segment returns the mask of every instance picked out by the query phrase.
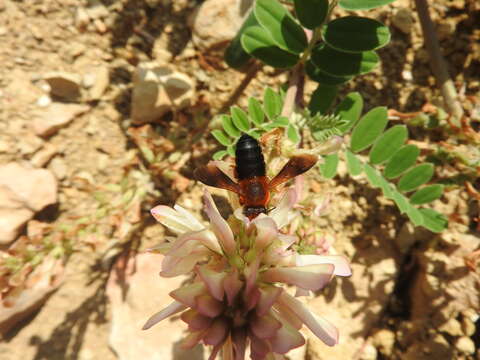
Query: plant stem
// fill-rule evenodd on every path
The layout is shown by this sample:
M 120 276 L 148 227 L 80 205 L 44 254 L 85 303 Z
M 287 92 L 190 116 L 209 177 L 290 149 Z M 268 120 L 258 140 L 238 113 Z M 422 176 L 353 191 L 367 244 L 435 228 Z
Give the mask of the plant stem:
M 287 117 L 291 115 L 294 109 L 295 103 L 302 107 L 303 103 L 303 92 L 304 84 L 303 67 L 299 62 L 292 70 L 290 75 L 288 88 L 286 93 L 281 115 Z
M 452 116 L 452 123 L 456 126 L 461 126 L 460 120 L 463 115 L 463 109 L 458 99 L 458 95 L 453 82 L 448 73 L 446 63 L 440 49 L 439 43 L 429 11 L 428 5 L 426 0 L 415 0 L 416 7 L 421 25 L 423 34 L 425 39 L 425 45 L 431 62 L 431 66 L 437 83 L 440 88 L 447 110 Z

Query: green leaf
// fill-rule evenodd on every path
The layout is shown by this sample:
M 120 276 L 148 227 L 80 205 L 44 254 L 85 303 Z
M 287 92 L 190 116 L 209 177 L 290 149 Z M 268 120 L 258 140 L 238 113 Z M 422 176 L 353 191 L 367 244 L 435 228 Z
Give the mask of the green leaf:
M 248 108 L 250 117 L 255 124 L 258 125 L 262 124 L 264 120 L 264 113 L 262 109 L 262 107 L 259 101 L 255 98 L 249 98 Z
M 338 154 L 329 154 L 331 155 L 327 155 L 323 156 L 324 163 L 323 163 L 319 165 L 320 171 L 323 177 L 329 179 L 333 178 L 336 174 L 339 161 L 339 159 Z
M 231 141 L 223 131 L 219 130 L 213 130 L 211 133 L 219 143 L 225 146 L 229 146 L 232 142 Z
M 409 203 L 408 204 L 406 212 L 406 213 L 412 223 L 416 226 L 418 226 L 423 225 L 424 221 L 424 218 L 421 212 L 415 207 Z
M 251 55 L 257 58 L 266 64 L 278 68 L 288 68 L 293 66 L 297 63 L 299 59 L 298 55 L 292 54 L 276 46 L 268 32 L 260 26 L 252 26 L 247 29 L 241 37 L 241 43 L 244 49 Z
M 382 184 L 381 177 L 377 171 L 370 165 L 368 164 L 364 164 L 364 170 L 368 180 L 373 187 L 381 187 Z
M 308 107 L 312 115 L 319 113 L 324 115 L 329 109 L 332 105 L 335 99 L 339 89 L 335 86 L 329 86 L 320 84 L 312 94 Z
M 407 198 L 399 192 L 398 191 L 394 191 L 392 197 L 397 206 L 402 214 L 406 213 L 408 210 L 410 205 Z
M 379 56 L 373 51 L 369 51 L 358 53 L 349 53 L 338 51 L 326 45 L 319 45 L 313 49 L 311 58 L 316 67 L 328 74 L 337 77 L 351 76 L 368 73 L 373 70 L 379 63 Z
M 418 165 L 411 169 L 401 177 L 399 181 L 397 186 L 400 191 L 404 192 L 408 192 L 413 190 L 427 182 L 432 178 L 434 171 L 434 167 L 432 163 L 428 163 Z
M 423 226 L 429 230 L 433 232 L 438 233 L 444 230 L 448 225 L 448 220 L 444 215 L 439 213 L 432 209 L 426 208 L 419 209 L 419 210 L 423 217 Z
M 420 151 L 418 147 L 414 145 L 408 144 L 410 145 L 405 145 L 401 148 L 400 148 L 396 154 L 394 154 L 387 164 L 384 171 L 385 176 L 389 179 L 393 179 L 399 176 L 415 164 Z
M 384 130 L 388 122 L 387 111 L 387 107 L 376 107 L 363 116 L 353 130 L 351 140 L 351 150 L 356 153 L 369 147 L 380 135 Z
M 419 205 L 428 203 L 433 201 L 441 197 L 444 189 L 443 185 L 439 184 L 433 184 L 435 185 L 430 185 L 418 190 L 411 196 L 410 201 L 413 204 Z
M 363 107 L 363 100 L 361 96 L 358 92 L 352 92 L 348 94 L 338 106 L 335 113 L 340 116 L 339 117 L 347 122 L 343 125 L 339 126 L 339 128 L 342 132 L 343 135 L 350 130 L 354 126 L 358 120 L 361 114 Z
M 401 148 L 408 136 L 408 132 L 406 126 L 402 125 L 397 125 L 390 128 L 377 139 L 372 148 L 369 154 L 370 163 L 375 164 L 381 164 L 389 159 Z
M 263 99 L 264 105 L 264 109 L 267 116 L 270 120 L 272 120 L 279 115 L 282 109 L 282 100 L 280 96 L 280 95 L 273 90 L 271 88 L 267 87 L 264 93 L 264 97 Z
M 321 25 L 325 19 L 328 13 L 329 7 L 328 0 L 294 0 L 295 12 L 298 19 L 303 26 L 309 29 L 313 29 Z
M 359 10 L 367 10 L 382 6 L 390 3 L 394 1 L 395 0 L 340 0 L 339 3 L 340 7 L 341 7 L 346 10 L 350 10 L 354 11 Z
M 328 74 L 319 69 L 315 66 L 311 60 L 306 61 L 305 72 L 313 81 L 323 84 L 332 86 L 341 84 L 346 82 L 352 79 L 352 76 L 340 77 L 336 77 Z
M 390 40 L 390 33 L 388 27 L 378 21 L 368 18 L 353 16 L 348 16 L 333 20 L 324 27 L 322 33 L 324 41 L 331 47 L 340 51 L 356 53 L 378 49 L 386 45 Z
M 243 48 L 241 42 L 241 37 L 247 28 L 253 26 L 258 25 L 258 21 L 256 19 L 253 11 L 251 11 L 238 32 L 226 50 L 224 56 L 226 63 L 231 67 L 237 69 L 242 67 L 249 61 L 251 57 Z
M 232 145 L 229 145 L 227 148 L 227 152 L 230 156 L 235 157 L 235 147 L 232 143 Z
M 222 121 L 222 125 L 224 130 L 229 136 L 234 138 L 238 137 L 242 134 L 241 133 L 235 126 L 233 122 L 231 117 L 227 115 L 222 115 L 221 117 Z
M 233 124 L 239 129 L 244 132 L 248 131 L 250 127 L 247 114 L 241 109 L 235 106 L 231 108 L 231 113 L 233 121 Z
M 261 136 L 261 132 L 260 132 L 256 130 L 251 130 L 247 132 L 248 134 L 249 135 L 258 140 Z
M 256 0 L 254 11 L 257 19 L 264 29 L 268 31 L 272 38 L 279 47 L 291 53 L 298 54 L 304 51 L 308 44 L 306 35 L 303 29 L 294 19 L 284 6 L 283 6 L 276 0 Z
M 273 123 L 279 127 L 284 127 L 288 126 L 290 122 L 289 121 L 288 117 L 282 116 L 278 116 Z
M 352 176 L 356 176 L 360 174 L 363 170 L 363 165 L 361 161 L 351 152 L 347 149 L 345 153 L 346 153 L 346 157 L 347 169 L 350 175 Z
M 220 150 L 222 151 L 217 151 L 217 152 L 212 155 L 214 156 L 212 156 L 214 160 L 220 160 L 225 157 L 229 153 L 225 150 Z
M 290 124 L 287 129 L 287 136 L 289 140 L 296 144 L 297 143 L 300 141 L 300 136 L 296 127 L 291 124 Z

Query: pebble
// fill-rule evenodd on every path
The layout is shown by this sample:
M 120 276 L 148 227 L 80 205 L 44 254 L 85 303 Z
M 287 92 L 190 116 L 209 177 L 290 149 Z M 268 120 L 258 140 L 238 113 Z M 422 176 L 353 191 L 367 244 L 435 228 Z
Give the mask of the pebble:
M 50 136 L 57 132 L 61 128 L 65 126 L 69 123 L 76 117 L 84 113 L 89 110 L 89 106 L 86 105 L 74 104 L 52 103 L 49 107 L 37 111 L 33 120 L 33 129 L 36 135 L 44 137 Z
M 463 333 L 460 322 L 453 318 L 449 318 L 447 322 L 440 326 L 439 330 L 448 334 L 452 336 L 459 336 L 463 335 Z
M 414 22 L 413 14 L 411 9 L 407 8 L 397 8 L 393 15 L 392 19 L 392 23 L 395 27 L 401 31 L 406 34 L 410 34 L 412 30 Z
M 89 88 L 89 96 L 90 100 L 96 100 L 100 99 L 105 92 L 109 85 L 110 80 L 109 69 L 105 66 L 101 66 L 94 69 L 90 72 L 85 75 L 83 81 L 84 86 Z
M 458 350 L 465 354 L 473 354 L 475 351 L 475 345 L 472 339 L 468 337 L 465 336 L 461 336 L 456 342 L 456 346 Z
M 49 168 L 52 172 L 58 181 L 62 180 L 66 178 L 68 169 L 66 164 L 64 160 L 60 157 L 56 157 L 49 163 Z
M 45 107 L 49 106 L 52 102 L 52 101 L 49 95 L 48 95 L 45 94 L 38 98 L 37 103 L 36 101 L 37 106 L 41 107 Z
M 44 79 L 50 86 L 50 93 L 63 99 L 71 101 L 76 100 L 81 96 L 80 88 L 81 80 L 79 76 L 75 74 L 64 72 L 52 72 L 44 75 Z
M 29 220 L 34 216 L 34 212 L 26 207 L 22 199 L 18 196 L 8 187 L 4 185 L 0 185 L 0 244 L 7 244 L 14 240 L 18 235 L 21 229 L 26 223 Z
M 395 335 L 392 331 L 385 329 L 381 329 L 373 335 L 373 345 L 384 355 L 388 357 L 390 357 L 392 353 L 395 342 Z
M 57 152 L 58 151 L 56 146 L 52 144 L 48 143 L 45 143 L 44 148 L 35 153 L 30 162 L 36 167 L 44 167 L 53 157 Z

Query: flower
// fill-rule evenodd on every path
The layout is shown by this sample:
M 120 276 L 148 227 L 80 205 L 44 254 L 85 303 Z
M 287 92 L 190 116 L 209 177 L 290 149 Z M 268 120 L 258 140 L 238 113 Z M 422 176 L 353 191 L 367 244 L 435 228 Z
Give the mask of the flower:
M 292 349 L 303 345 L 306 341 L 299 330 L 305 325 L 327 345 L 332 346 L 338 343 L 338 332 L 335 326 L 325 319 L 314 314 L 298 299 L 287 292 L 282 284 L 297 287 L 296 296 L 305 295 L 322 288 L 335 276 L 351 276 L 350 267 L 345 257 L 337 255 L 298 254 L 292 246 L 298 239 L 294 236 L 282 233 L 281 228 L 287 225 L 294 215 L 293 207 L 298 197 L 294 189 L 287 191 L 279 205 L 268 215 L 262 214 L 250 221 L 239 210 L 227 221 L 220 215 L 210 193 L 204 192 L 205 210 L 210 221 L 209 226 L 205 226 L 183 208 L 177 205 L 172 209 L 165 206 L 158 206 L 152 209 L 152 215 L 161 223 L 177 235 L 154 249 L 165 255 L 162 265 L 161 276 L 168 277 L 194 272 L 193 282 L 169 293 L 174 300 L 169 306 L 154 315 L 145 323 L 144 330 L 149 328 L 171 315 L 181 313 L 180 317 L 188 326 L 189 335 L 183 340 L 183 346 L 190 348 L 201 342 L 214 347 L 209 360 L 214 360 L 221 350 L 224 359 L 243 360 L 248 346 L 252 360 L 277 359 Z

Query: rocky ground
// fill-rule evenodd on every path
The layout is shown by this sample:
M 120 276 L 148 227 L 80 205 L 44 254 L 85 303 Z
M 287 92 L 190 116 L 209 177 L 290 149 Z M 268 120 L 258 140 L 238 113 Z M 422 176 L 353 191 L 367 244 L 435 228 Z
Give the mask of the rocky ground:
M 178 319 L 143 333 L 140 329 L 146 319 L 169 301 L 166 295 L 179 281 L 158 278 L 160 256 L 140 253 L 162 239 L 164 230 L 149 217 L 148 209 L 157 204 L 180 204 L 201 216 L 201 186 L 192 180 L 192 169 L 208 160 L 217 145 L 206 133 L 210 119 L 233 101 L 244 107 L 248 96 L 259 96 L 266 85 L 276 86 L 287 77 L 265 66 L 237 99 L 233 95 L 245 75 L 227 68 L 220 55 L 240 24 L 239 1 L 137 0 L 66 0 L 22 1 L 6 0 L 0 3 L 0 220 L 0 245 L 22 259 L 20 275 L 1 286 L 5 298 L 0 307 L 1 359 L 187 359 L 204 359 L 208 351 L 198 348 L 186 353 L 178 347 L 183 328 Z M 333 200 L 327 215 L 317 224 L 335 240 L 335 248 L 352 260 L 353 276 L 331 283 L 319 297 L 310 300 L 313 306 L 336 324 L 341 332 L 341 344 L 331 349 L 311 337 L 307 348 L 291 356 L 296 359 L 480 359 L 480 274 L 471 254 L 480 248 L 478 202 L 462 184 L 453 187 L 433 206 L 450 217 L 449 229 L 438 235 L 414 227 L 363 178 L 351 180 L 344 171 L 328 182 L 313 174 L 309 179 L 314 190 L 330 193 Z M 368 109 L 380 104 L 401 112 L 419 111 L 425 103 L 442 103 L 431 72 L 412 0 L 400 0 L 368 14 L 391 26 L 392 44 L 380 51 L 382 67 L 348 85 L 342 92 L 361 91 Z M 480 119 L 480 6 L 477 0 L 442 0 L 432 3 L 432 16 L 456 87 L 475 128 Z M 428 151 L 449 139 L 443 132 L 411 128 L 414 139 Z M 447 163 L 438 169 L 438 177 L 461 175 L 464 168 Z M 469 156 L 476 156 L 469 142 L 461 139 L 453 143 L 465 147 Z M 222 193 L 215 199 L 222 203 Z

